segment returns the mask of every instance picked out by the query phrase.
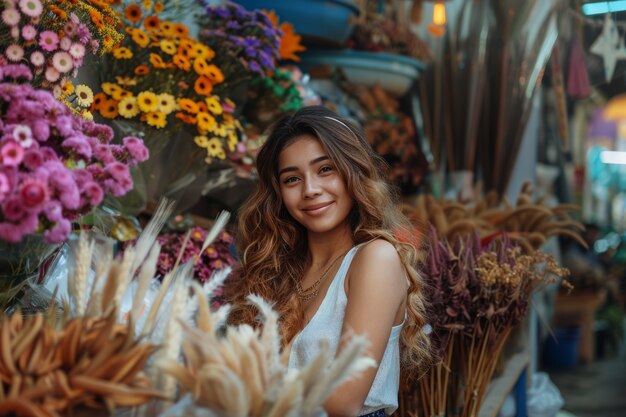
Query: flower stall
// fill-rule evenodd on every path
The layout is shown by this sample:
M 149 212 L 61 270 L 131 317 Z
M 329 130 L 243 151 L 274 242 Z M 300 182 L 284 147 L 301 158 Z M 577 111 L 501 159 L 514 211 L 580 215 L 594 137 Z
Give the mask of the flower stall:
M 525 390 L 524 373 L 531 370 L 533 343 L 514 344 L 528 322 L 535 294 L 550 286 L 571 290 L 567 271 L 547 249 L 557 236 L 586 246 L 574 204 L 549 204 L 530 180 L 511 193 L 516 157 L 556 35 L 553 8 L 513 0 L 508 23 L 489 20 L 505 12 L 494 3 L 449 8 L 449 25 L 441 1 L 263 0 L 0 0 L 0 309 L 0 415 L 21 416 L 322 416 L 324 401 L 345 381 L 374 366 L 365 336 L 353 335 L 337 358 L 325 344 L 311 366 L 297 372 L 287 368 L 289 349 L 281 346 L 278 311 L 269 302 L 251 294 L 248 300 L 259 312 L 259 327 L 225 325 L 232 306 L 225 303 L 221 288 L 242 255 L 235 252 L 236 224 L 231 220 L 256 184 L 255 158 L 271 126 L 283 116 L 310 105 L 323 104 L 362 127 L 370 147 L 387 162 L 387 176 L 402 195 L 402 210 L 415 226 L 407 242 L 425 241 L 419 265 L 429 306 L 427 326 L 434 360 L 422 374 L 402 375 L 398 416 L 495 416 L 510 389 Z M 516 31 L 530 17 L 543 23 L 526 44 Z M 499 36 L 511 42 L 503 51 L 494 46 Z M 429 25 L 425 14 L 436 11 Z

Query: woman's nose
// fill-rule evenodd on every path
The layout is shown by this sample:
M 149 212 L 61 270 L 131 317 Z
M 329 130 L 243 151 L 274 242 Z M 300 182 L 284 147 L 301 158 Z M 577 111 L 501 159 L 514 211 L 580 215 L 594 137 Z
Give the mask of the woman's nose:
M 304 182 L 304 184 L 303 193 L 305 198 L 313 198 L 321 194 L 321 188 L 318 182 L 315 178 L 306 178 Z

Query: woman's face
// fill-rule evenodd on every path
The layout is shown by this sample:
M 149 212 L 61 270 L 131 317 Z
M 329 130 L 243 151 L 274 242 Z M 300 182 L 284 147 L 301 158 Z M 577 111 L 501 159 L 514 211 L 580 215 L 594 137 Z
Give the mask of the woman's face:
M 344 181 L 340 174 L 317 138 L 310 135 L 301 135 L 283 149 L 279 155 L 278 176 L 281 196 L 284 204 L 291 216 L 311 233 L 326 233 L 347 226 L 349 214 L 353 205 L 353 201 L 348 192 Z

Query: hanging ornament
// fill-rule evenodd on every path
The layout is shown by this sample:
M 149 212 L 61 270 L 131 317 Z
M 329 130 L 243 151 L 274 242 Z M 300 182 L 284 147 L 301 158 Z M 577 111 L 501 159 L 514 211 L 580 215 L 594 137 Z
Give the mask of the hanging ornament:
M 620 39 L 617 27 L 610 14 L 606 14 L 602 32 L 592 45 L 590 51 L 597 55 L 602 56 L 604 64 L 605 74 L 605 78 L 608 83 L 611 80 L 613 76 L 617 60 L 626 59 L 626 50 L 623 50 Z

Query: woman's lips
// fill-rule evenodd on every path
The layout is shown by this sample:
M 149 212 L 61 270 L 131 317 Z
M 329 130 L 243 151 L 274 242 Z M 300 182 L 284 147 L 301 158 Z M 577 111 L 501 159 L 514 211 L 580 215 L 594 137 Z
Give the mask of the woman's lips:
M 302 209 L 302 211 L 309 215 L 315 216 L 323 214 L 331 204 L 332 206 L 333 202 L 325 202 L 327 203 L 322 203 L 314 205 L 308 206 L 307 207 Z

